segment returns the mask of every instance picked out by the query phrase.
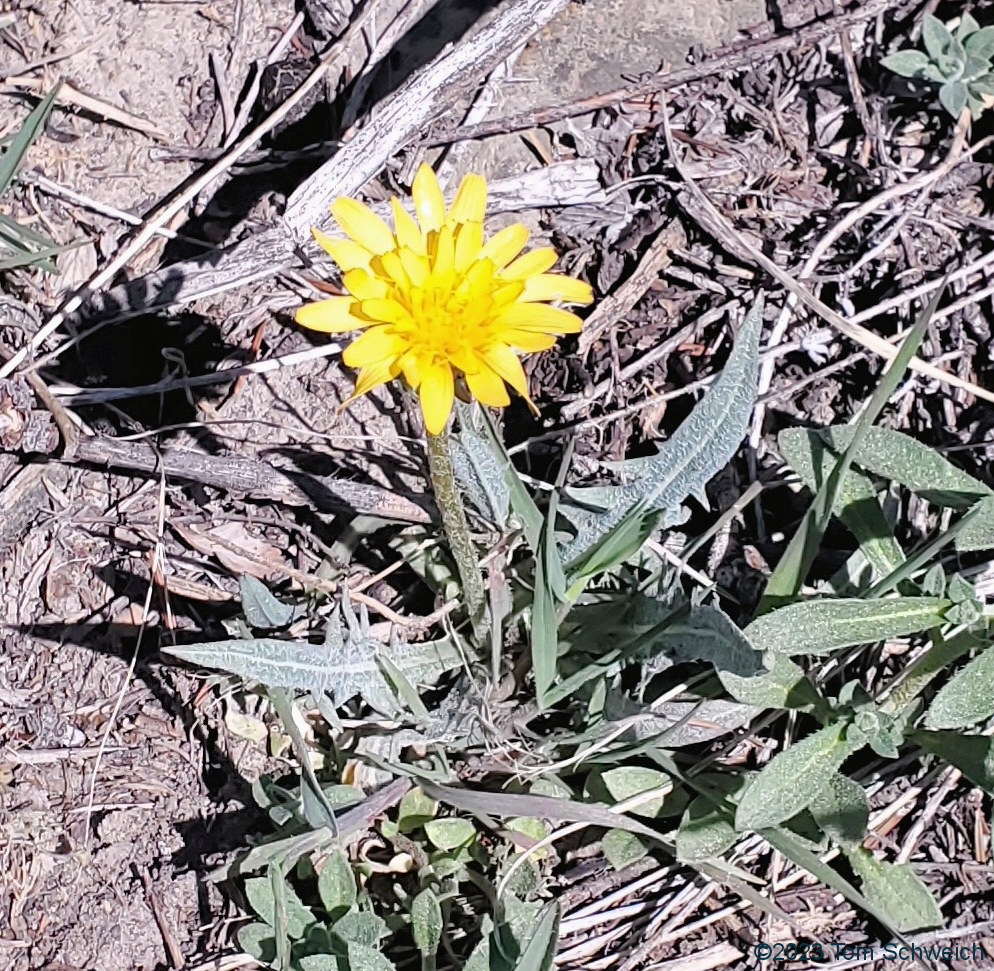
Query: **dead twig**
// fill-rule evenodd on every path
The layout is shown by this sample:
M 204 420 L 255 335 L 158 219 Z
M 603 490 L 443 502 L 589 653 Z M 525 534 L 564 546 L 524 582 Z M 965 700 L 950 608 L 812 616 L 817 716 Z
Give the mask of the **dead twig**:
M 811 311 L 824 319 L 845 336 L 888 361 L 893 360 L 897 353 L 897 348 L 879 335 L 859 325 L 854 324 L 829 307 L 747 240 L 717 209 L 701 188 L 688 174 L 676 147 L 669 124 L 668 114 L 664 109 L 661 119 L 669 153 L 674 167 L 686 185 L 695 205 L 685 207 L 691 216 L 720 243 L 741 258 L 761 267 Z M 930 378 L 964 390 L 987 401 L 994 402 L 994 393 L 915 357 L 909 362 L 912 369 Z
M 162 140 L 168 140 L 169 134 L 143 118 L 80 91 L 67 81 L 63 81 L 57 96 L 57 101 L 70 105 L 126 127 Z M 50 86 L 42 79 L 21 75 L 4 77 L 4 84 L 0 85 L 0 92 L 7 93 L 25 91 L 42 91 Z
M 77 437 L 72 449 L 67 449 L 60 460 L 67 463 L 83 463 L 148 475 L 159 475 L 218 488 L 250 499 L 271 501 L 295 507 L 316 507 L 319 511 L 359 513 L 413 523 L 428 523 L 432 518 L 421 505 L 395 491 L 336 477 L 312 475 L 280 470 L 261 460 L 236 456 L 217 456 L 181 449 L 161 451 L 146 443 L 85 435 Z
M 686 244 L 686 237 L 679 220 L 674 220 L 657 234 L 630 276 L 611 294 L 601 300 L 586 320 L 578 340 L 578 353 L 581 360 L 585 360 L 591 348 L 606 330 L 612 327 L 634 308 L 661 272 L 671 261 L 673 251 Z
M 232 147 L 230 151 L 204 172 L 190 180 L 182 190 L 152 213 L 132 239 L 100 270 L 87 283 L 68 298 L 59 309 L 32 338 L 30 342 L 0 368 L 0 378 L 6 377 L 24 361 L 81 306 L 86 298 L 103 287 L 140 252 L 161 227 L 165 225 L 218 176 L 228 169 L 258 141 L 294 109 L 323 78 L 326 71 L 344 50 L 351 36 L 360 30 L 371 16 L 374 4 L 365 5 L 342 39 L 331 47 L 325 56 L 292 95 Z M 284 259 L 287 248 L 285 241 L 282 247 Z
M 792 30 L 788 33 L 732 45 L 719 51 L 699 65 L 654 76 L 640 83 L 564 104 L 544 106 L 470 126 L 462 126 L 435 134 L 425 143 L 430 147 L 447 144 L 453 141 L 483 138 L 550 124 L 643 98 L 715 75 L 751 68 L 759 57 L 771 58 L 807 45 L 812 45 L 874 18 L 884 12 L 898 10 L 912 5 L 912 0 L 870 0 L 857 10 Z

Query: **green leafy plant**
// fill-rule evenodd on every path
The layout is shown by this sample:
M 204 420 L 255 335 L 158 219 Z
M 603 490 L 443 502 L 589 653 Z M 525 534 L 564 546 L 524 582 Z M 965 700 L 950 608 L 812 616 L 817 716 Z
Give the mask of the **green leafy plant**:
M 55 272 L 54 257 L 74 245 L 61 246 L 31 228 L 20 224 L 4 213 L 0 213 L 0 271 L 26 266 L 37 266 L 50 272 Z M 58 90 L 56 85 L 31 112 L 18 130 L 10 135 L 0 143 L 3 149 L 0 155 L 0 197 L 7 193 L 14 181 L 18 170 L 30 146 L 42 130 L 54 106 Z
M 902 49 L 882 59 L 882 66 L 902 76 L 937 84 L 939 101 L 954 119 L 958 119 L 965 108 L 969 108 L 974 119 L 994 103 L 994 27 L 982 27 L 971 14 L 965 12 L 961 17 L 946 24 L 930 14 L 925 15 L 922 26 L 922 42 L 925 50 Z
M 265 694 L 297 757 L 298 780 L 263 779 L 254 788 L 276 831 L 217 874 L 239 880 L 256 919 L 238 938 L 257 960 L 274 968 L 313 971 L 397 967 L 416 958 L 424 968 L 549 969 L 556 950 L 560 911 L 547 898 L 563 840 L 595 841 L 609 864 L 621 870 L 649 854 L 667 854 L 774 914 L 777 907 L 738 878 L 729 856 L 761 840 L 875 917 L 896 936 L 941 923 L 939 906 L 914 869 L 867 847 L 869 808 L 865 787 L 846 766 L 861 751 L 889 760 L 918 750 L 955 765 L 975 784 L 993 793 L 994 743 L 985 735 L 963 734 L 994 716 L 990 610 L 953 558 L 994 545 L 994 492 L 906 434 L 875 426 L 924 333 L 934 306 L 923 312 L 857 423 L 825 429 L 788 429 L 779 436 L 780 452 L 814 498 L 775 570 L 756 616 L 731 616 L 721 598 L 678 573 L 653 537 L 686 521 L 685 506 L 728 461 L 745 433 L 755 394 L 762 304 L 747 314 L 723 372 L 681 427 L 653 455 L 611 464 L 612 481 L 597 486 L 568 486 L 568 450 L 557 480 L 534 493 L 512 463 L 496 428 L 482 409 L 460 406 L 450 445 L 452 468 L 476 543 L 490 549 L 483 614 L 461 613 L 460 569 L 430 526 L 396 530 L 390 545 L 426 585 L 458 608 L 441 636 L 379 638 L 344 590 L 328 610 L 313 598 L 284 602 L 255 580 L 242 580 L 243 618 L 229 623 L 230 639 L 168 648 L 175 657 L 237 675 Z M 709 742 L 752 724 L 785 725 L 797 736 L 766 764 L 751 768 L 707 754 Z M 879 497 L 899 487 L 948 512 L 949 525 L 906 552 Z M 926 645 L 899 676 L 871 686 L 848 673 L 853 659 L 898 638 Z M 833 518 L 850 530 L 856 546 L 846 566 L 827 579 L 808 579 Z M 288 635 L 322 612 L 323 642 Z M 366 795 L 352 784 L 358 765 L 377 787 Z

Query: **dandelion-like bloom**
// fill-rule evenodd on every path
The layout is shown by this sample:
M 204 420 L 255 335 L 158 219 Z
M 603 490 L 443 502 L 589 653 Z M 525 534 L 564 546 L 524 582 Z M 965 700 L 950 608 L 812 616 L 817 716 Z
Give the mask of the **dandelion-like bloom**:
M 441 434 L 453 407 L 457 381 L 484 405 L 503 407 L 509 404 L 508 385 L 522 396 L 534 410 L 518 353 L 540 352 L 553 346 L 558 335 L 579 332 L 582 323 L 576 315 L 549 303 L 587 304 L 593 299 L 589 284 L 548 271 L 558 259 L 553 248 L 540 248 L 522 255 L 529 231 L 521 224 L 510 225 L 484 242 L 483 227 L 487 184 L 480 175 L 466 174 L 448 210 L 433 170 L 422 163 L 411 186 L 417 222 L 404 209 L 396 198 L 392 200 L 394 230 L 366 206 L 351 198 L 337 198 L 330 211 L 349 239 L 333 239 L 314 229 L 315 238 L 342 269 L 345 294 L 300 307 L 295 318 L 304 327 L 327 333 L 363 331 L 342 353 L 344 364 L 359 369 L 352 400 L 401 375 L 418 393 L 428 433 Z

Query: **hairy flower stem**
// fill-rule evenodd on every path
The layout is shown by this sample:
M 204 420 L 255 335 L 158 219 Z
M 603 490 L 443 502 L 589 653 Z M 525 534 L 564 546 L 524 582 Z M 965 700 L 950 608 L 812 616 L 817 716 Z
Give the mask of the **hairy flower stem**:
M 484 646 L 487 630 L 485 611 L 485 590 L 477 556 L 473 547 L 462 499 L 455 478 L 452 462 L 448 429 L 444 429 L 439 435 L 427 433 L 427 449 L 429 473 L 437 505 L 441 514 L 444 531 L 457 566 L 468 615 L 480 647 Z

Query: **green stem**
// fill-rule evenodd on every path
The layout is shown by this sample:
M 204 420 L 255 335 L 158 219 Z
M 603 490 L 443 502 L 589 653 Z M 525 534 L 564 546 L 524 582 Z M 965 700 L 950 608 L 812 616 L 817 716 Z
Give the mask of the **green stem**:
M 462 499 L 455 478 L 451 455 L 448 429 L 437 435 L 427 433 L 427 449 L 429 473 L 437 505 L 441 514 L 443 528 L 458 569 L 467 611 L 479 644 L 483 645 L 486 636 L 484 584 L 476 552 L 473 547 Z

